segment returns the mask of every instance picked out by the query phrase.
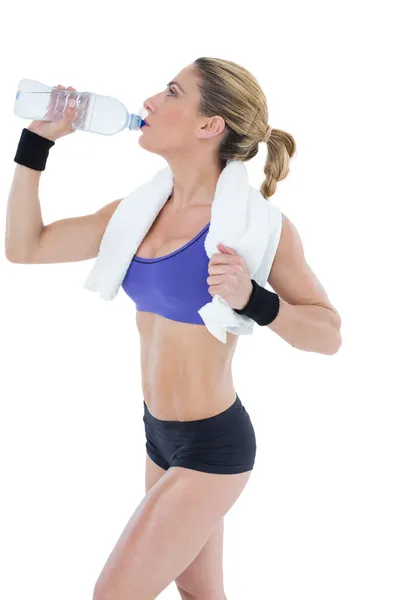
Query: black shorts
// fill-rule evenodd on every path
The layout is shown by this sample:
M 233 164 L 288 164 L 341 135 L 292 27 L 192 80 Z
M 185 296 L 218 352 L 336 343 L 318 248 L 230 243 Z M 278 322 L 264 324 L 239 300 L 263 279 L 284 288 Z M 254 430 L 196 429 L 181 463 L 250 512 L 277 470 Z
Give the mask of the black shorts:
M 160 420 L 153 416 L 144 401 L 144 414 L 143 418 L 145 429 L 147 453 L 154 462 L 165 470 L 172 466 L 179 466 L 210 473 L 225 474 L 233 474 L 252 470 L 254 465 L 256 452 L 256 440 L 254 428 L 248 414 L 237 394 L 234 403 L 224 411 L 212 417 L 189 421 L 183 421 Z

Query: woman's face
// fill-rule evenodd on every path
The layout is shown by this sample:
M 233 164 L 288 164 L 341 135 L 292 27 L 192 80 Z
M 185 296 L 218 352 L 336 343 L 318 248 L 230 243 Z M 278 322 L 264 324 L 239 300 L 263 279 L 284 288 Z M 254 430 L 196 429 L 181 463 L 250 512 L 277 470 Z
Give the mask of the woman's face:
M 145 100 L 144 106 L 149 113 L 146 119 L 150 126 L 141 128 L 142 134 L 139 139 L 140 145 L 147 150 L 163 155 L 165 153 L 187 150 L 197 141 L 196 133 L 199 125 L 197 109 L 200 99 L 200 93 L 197 83 L 197 79 L 192 72 L 192 68 L 190 65 L 182 70 L 173 79 L 176 83 L 171 82 L 160 92 Z

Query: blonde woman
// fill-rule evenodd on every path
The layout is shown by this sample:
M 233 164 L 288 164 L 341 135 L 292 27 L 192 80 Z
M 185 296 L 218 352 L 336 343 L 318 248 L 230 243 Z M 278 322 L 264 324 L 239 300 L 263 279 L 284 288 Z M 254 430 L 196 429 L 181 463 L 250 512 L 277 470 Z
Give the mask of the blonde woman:
M 231 367 L 238 337 L 228 332 L 225 345 L 208 332 L 197 311 L 217 293 L 241 314 L 247 314 L 298 349 L 334 355 L 341 346 L 340 317 L 317 278 L 305 260 L 302 243 L 294 225 L 283 214 L 281 236 L 268 280 L 275 293 L 253 283 L 241 255 L 223 245 L 210 261 L 202 244 L 210 222 L 211 206 L 219 177 L 228 160 L 248 161 L 256 155 L 261 141 L 268 144 L 268 157 L 264 168 L 265 178 L 260 190 L 266 201 L 274 194 L 277 182 L 288 174 L 290 160 L 296 149 L 292 135 L 269 125 L 266 99 L 255 78 L 246 69 L 231 61 L 202 57 L 181 70 L 166 87 L 143 103 L 149 114 L 138 143 L 142 148 L 165 158 L 173 173 L 174 189 L 133 256 L 122 286 L 137 306 L 137 327 L 140 335 L 143 400 L 143 418 L 146 437 L 146 493 L 118 539 L 94 586 L 93 600 L 153 600 L 173 581 L 184 600 L 226 600 L 223 577 L 223 543 L 224 517 L 238 499 L 249 480 L 255 462 L 256 440 L 253 424 L 234 388 Z M 37 192 L 40 172 L 44 170 L 48 152 L 55 140 L 73 132 L 71 125 L 77 110 L 72 107 L 61 124 L 33 122 L 21 138 L 16 157 L 17 166 L 8 204 L 6 243 L 8 260 L 32 264 L 86 260 L 97 256 L 103 233 L 120 200 L 113 201 L 94 214 L 76 218 L 64 219 L 43 226 Z

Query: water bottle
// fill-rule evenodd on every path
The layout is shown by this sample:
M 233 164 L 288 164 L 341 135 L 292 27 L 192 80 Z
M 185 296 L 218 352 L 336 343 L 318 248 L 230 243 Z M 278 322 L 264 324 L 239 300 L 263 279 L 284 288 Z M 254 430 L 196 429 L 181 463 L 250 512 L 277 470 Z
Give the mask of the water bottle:
M 64 112 L 68 105 L 68 99 L 72 97 L 76 100 L 76 117 L 72 124 L 73 129 L 106 135 L 113 135 L 127 128 L 131 130 L 138 130 L 144 125 L 148 111 L 143 107 L 136 113 L 129 113 L 125 106 L 116 98 L 88 92 L 76 92 L 54 88 L 30 79 L 23 79 L 19 81 L 14 107 L 14 112 L 16 116 L 28 119 L 48 121 L 61 121 L 64 117 Z

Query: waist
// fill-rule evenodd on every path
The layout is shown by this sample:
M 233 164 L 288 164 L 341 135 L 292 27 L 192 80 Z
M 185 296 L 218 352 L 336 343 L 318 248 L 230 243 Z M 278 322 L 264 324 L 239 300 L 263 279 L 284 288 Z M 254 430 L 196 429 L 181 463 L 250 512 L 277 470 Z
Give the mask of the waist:
M 232 385 L 229 392 L 219 392 L 215 390 L 210 391 L 205 388 L 200 388 L 195 392 L 189 393 L 186 397 L 184 393 L 179 397 L 175 398 L 164 395 L 160 398 L 144 397 L 143 402 L 145 414 L 154 425 L 171 426 L 184 423 L 194 423 L 198 424 L 205 423 L 212 419 L 217 422 L 215 418 L 230 409 L 233 413 L 233 405 L 237 399 L 237 393 Z
M 188 421 L 207 418 L 224 410 L 232 403 L 236 395 L 231 373 L 209 373 L 202 367 L 198 369 L 192 367 L 191 373 L 188 369 L 178 367 L 170 370 L 158 366 L 155 370 L 142 365 L 142 390 L 144 402 L 152 415 L 161 420 L 176 421 Z
M 232 361 L 238 337 L 232 334 L 227 337 L 227 343 L 223 344 L 208 332 L 207 327 L 173 321 L 152 313 L 138 312 L 136 317 L 140 338 L 142 389 L 144 399 L 151 413 L 160 419 L 182 421 L 187 421 L 207 417 L 224 409 L 233 401 L 235 394 L 232 378 Z

